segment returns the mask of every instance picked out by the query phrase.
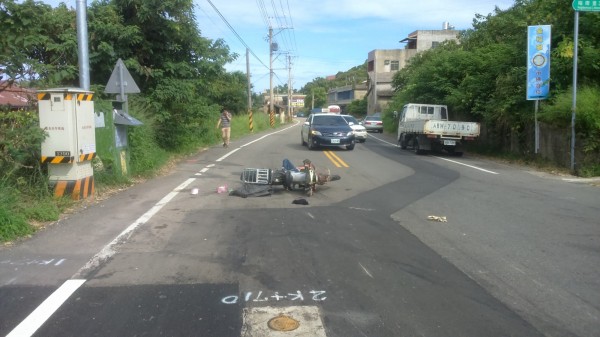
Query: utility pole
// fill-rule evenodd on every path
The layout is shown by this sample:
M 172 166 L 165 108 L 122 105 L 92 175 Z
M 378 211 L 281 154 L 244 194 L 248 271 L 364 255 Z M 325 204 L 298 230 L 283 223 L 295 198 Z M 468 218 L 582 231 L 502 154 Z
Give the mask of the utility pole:
M 273 31 L 272 27 L 269 27 L 269 47 L 270 51 L 269 55 L 270 59 L 269 69 L 270 71 L 270 102 L 269 109 L 270 119 L 270 123 L 271 127 L 274 127 L 274 106 L 273 83 Z
M 249 50 L 247 47 L 246 52 L 246 58 L 247 78 L 248 98 L 247 102 L 248 106 L 248 111 L 252 111 L 252 101 L 251 90 L 250 63 L 249 54 Z
M 80 87 L 85 90 L 90 90 L 90 75 L 88 39 L 87 20 L 87 0 L 77 0 L 76 5 L 77 36 L 78 44 L 78 55 Z
M 293 92 L 292 88 L 291 71 L 291 57 L 292 56 L 288 55 L 288 113 L 287 111 L 288 120 L 291 121 L 292 119 L 292 101 Z

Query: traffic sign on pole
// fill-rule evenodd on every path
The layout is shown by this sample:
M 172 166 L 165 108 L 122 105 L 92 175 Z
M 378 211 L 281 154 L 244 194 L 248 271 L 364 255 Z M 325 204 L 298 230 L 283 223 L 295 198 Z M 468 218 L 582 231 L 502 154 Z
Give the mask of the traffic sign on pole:
M 600 0 L 573 0 L 572 5 L 573 9 L 577 11 L 600 11 Z

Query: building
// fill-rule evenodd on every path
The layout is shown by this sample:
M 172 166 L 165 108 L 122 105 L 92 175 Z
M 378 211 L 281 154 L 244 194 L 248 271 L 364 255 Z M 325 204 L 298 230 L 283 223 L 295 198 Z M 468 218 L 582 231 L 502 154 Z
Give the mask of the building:
M 367 83 L 361 83 L 357 84 L 348 85 L 341 87 L 333 88 L 328 91 L 327 102 L 328 105 L 337 105 L 341 107 L 343 113 L 346 111 L 346 107 L 354 100 L 361 100 L 366 96 L 367 92 Z
M 32 108 L 36 102 L 36 90 L 32 89 L 24 88 L 19 87 L 17 84 L 10 85 L 8 81 L 0 81 L 0 106 L 6 108 L 10 110 L 15 110 Z
M 273 100 L 275 113 L 278 114 L 282 112 L 287 113 L 288 109 L 289 101 L 287 94 L 273 94 Z M 291 94 L 291 113 L 293 114 L 295 110 L 299 109 L 304 107 L 306 95 L 300 94 Z M 263 110 L 265 113 L 269 113 L 270 99 L 270 94 L 267 90 L 267 92 L 263 93 Z
M 405 49 L 381 50 L 372 50 L 368 55 L 367 65 L 368 79 L 367 83 L 368 109 L 367 113 L 370 114 L 383 111 L 392 99 L 393 93 L 392 81 L 395 73 L 406 66 L 411 58 L 420 52 L 437 47 L 441 43 L 448 40 L 458 40 L 458 31 L 445 22 L 442 30 L 418 30 L 408 35 L 408 37 L 398 42 L 406 43 Z

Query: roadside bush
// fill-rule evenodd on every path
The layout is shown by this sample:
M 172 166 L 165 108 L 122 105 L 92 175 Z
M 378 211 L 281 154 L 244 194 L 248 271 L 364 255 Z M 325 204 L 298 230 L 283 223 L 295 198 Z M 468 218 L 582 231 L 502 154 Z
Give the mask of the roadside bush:
M 15 211 L 18 204 L 18 192 L 5 184 L 7 183 L 0 182 L 0 241 L 4 242 L 13 240 L 17 238 L 25 236 L 34 232 L 33 226 L 30 226 L 25 216 L 21 213 Z
M 600 87 L 596 86 L 584 86 L 578 88 L 575 126 L 578 139 L 584 140 L 575 145 L 583 151 L 583 158 L 578 159 L 578 171 L 581 176 L 598 176 L 600 173 L 600 136 L 600 115 L 597 110 L 600 105 Z M 540 111 L 539 120 L 556 127 L 570 128 L 572 115 L 572 91 L 566 91 L 559 94 L 548 104 L 543 104 Z

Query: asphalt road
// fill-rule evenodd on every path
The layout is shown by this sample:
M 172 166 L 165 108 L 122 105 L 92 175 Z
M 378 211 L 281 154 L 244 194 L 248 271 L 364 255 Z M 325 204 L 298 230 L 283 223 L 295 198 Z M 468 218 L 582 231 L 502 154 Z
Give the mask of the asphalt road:
M 596 336 L 600 328 L 600 224 L 600 188 L 559 177 L 470 157 L 459 158 L 440 155 L 419 156 L 399 149 L 390 135 L 373 134 L 352 151 L 329 149 L 310 151 L 301 146 L 298 125 L 233 141 L 230 148 L 211 147 L 177 166 L 171 174 L 131 187 L 105 200 L 97 201 L 22 242 L 0 250 L 0 335 L 26 336 L 410 336 Z M 276 185 L 271 196 L 243 198 L 215 192 L 220 185 L 235 190 L 240 186 L 239 175 L 244 168 L 278 168 L 285 157 L 299 164 L 308 157 L 319 170 L 341 175 L 342 179 L 322 186 L 309 198 L 300 190 L 287 191 Z M 431 221 L 430 216 L 445 217 L 447 222 Z M 309 205 L 293 204 L 295 199 L 305 199 Z

